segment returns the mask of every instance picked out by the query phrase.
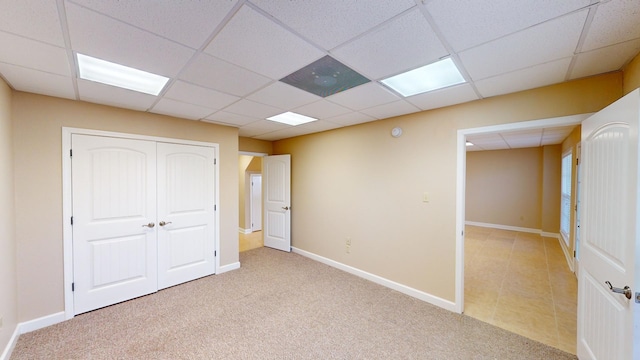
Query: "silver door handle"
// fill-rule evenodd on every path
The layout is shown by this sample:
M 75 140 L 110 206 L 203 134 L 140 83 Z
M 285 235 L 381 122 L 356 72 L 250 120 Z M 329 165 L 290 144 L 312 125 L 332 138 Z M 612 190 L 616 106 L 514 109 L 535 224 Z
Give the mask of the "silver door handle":
M 168 222 L 162 221 L 158 224 L 162 227 L 166 225 L 170 224 L 173 222 Z
M 631 299 L 632 297 L 632 292 L 629 286 L 625 286 L 624 288 L 619 288 L 613 287 L 611 283 L 609 281 L 605 281 L 605 283 L 609 288 L 612 292 L 622 294 L 624 294 L 627 299 Z
M 155 225 L 155 223 L 151 222 L 150 223 L 143 225 L 142 226 L 142 227 L 146 227 L 153 228 Z
M 281 208 L 285 210 L 290 210 L 291 208 L 287 206 Z

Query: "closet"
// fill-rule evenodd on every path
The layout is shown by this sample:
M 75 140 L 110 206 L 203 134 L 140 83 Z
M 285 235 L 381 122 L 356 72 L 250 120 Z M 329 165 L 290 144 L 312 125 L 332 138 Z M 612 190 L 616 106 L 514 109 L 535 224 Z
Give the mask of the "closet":
M 211 147 L 149 140 L 80 134 L 71 134 L 72 233 L 73 241 L 73 313 L 78 314 L 154 292 L 158 290 L 215 273 L 215 165 L 216 147 Z

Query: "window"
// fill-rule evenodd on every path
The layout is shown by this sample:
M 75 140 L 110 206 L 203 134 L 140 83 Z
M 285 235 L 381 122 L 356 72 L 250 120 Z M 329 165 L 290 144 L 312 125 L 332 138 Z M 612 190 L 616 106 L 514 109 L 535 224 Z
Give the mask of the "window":
M 572 154 L 570 151 L 568 154 L 564 155 L 562 159 L 561 182 L 561 211 L 560 232 L 567 246 L 569 246 L 570 232 L 571 197 L 572 179 Z

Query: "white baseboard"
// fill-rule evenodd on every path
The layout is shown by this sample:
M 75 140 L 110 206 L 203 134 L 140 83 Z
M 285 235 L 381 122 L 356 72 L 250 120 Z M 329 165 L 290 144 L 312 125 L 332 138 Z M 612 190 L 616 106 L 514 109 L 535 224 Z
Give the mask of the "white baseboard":
M 26 333 L 59 323 L 65 321 L 65 312 L 60 312 L 25 322 L 20 323 L 19 326 L 20 334 Z
M 20 335 L 18 326 L 17 325 L 9 341 L 4 350 L 0 356 L 0 360 L 9 360 L 11 356 L 13 350 L 18 340 L 19 335 Z
M 5 349 L 0 357 L 0 360 L 8 360 L 10 357 L 13 350 L 14 349 L 20 335 L 62 322 L 66 320 L 65 316 L 65 312 L 61 312 L 49 315 L 28 321 L 24 322 L 18 324 L 10 340 Z
M 236 262 L 231 264 L 223 265 L 219 266 L 217 274 L 221 274 L 230 271 L 235 270 L 240 268 L 240 262 Z
M 465 225 L 469 225 L 474 226 L 490 228 L 515 231 L 522 232 L 540 234 L 543 232 L 539 229 L 528 228 L 505 225 L 486 223 L 469 221 L 465 221 Z
M 249 229 L 239 228 L 239 233 L 244 234 L 249 234 L 253 232 L 252 229 Z
M 574 258 L 571 253 L 571 251 L 568 247 L 564 240 L 563 236 L 559 234 L 557 234 L 557 238 L 560 246 L 566 259 L 568 266 L 571 271 L 575 273 Z
M 291 247 L 293 252 L 338 269 L 373 282 L 386 287 L 421 300 L 453 312 L 456 312 L 455 303 L 410 287 L 350 266 L 294 247 Z

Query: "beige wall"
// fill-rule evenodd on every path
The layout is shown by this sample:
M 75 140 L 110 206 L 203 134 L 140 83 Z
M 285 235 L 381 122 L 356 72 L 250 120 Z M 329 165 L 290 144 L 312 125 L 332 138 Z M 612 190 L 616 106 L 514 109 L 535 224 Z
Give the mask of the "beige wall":
M 623 80 L 623 94 L 627 94 L 636 89 L 640 86 L 640 54 L 638 54 L 631 62 L 624 67 L 623 72 L 624 75 Z
M 508 150 L 484 151 L 467 152 L 466 183 L 465 220 L 469 221 L 536 229 L 541 229 L 541 225 L 543 189 L 542 183 L 543 177 L 543 147 Z
M 585 113 L 598 111 L 618 99 L 622 93 L 622 74 L 618 72 L 562 84 L 374 122 L 275 142 L 274 154 L 292 154 L 292 234 L 292 245 L 296 247 L 383 277 L 453 302 L 455 293 L 456 197 L 456 172 L 457 130 L 468 128 Z M 393 138 L 388 134 L 394 126 L 401 126 L 405 133 L 399 138 Z M 351 253 L 345 253 L 345 237 L 352 237 Z M 421 202 L 424 191 L 430 193 L 430 203 Z
M 223 126 L 122 109 L 19 92 L 13 94 L 13 125 L 15 160 L 15 176 L 17 256 L 19 315 L 19 321 L 25 321 L 63 311 L 63 283 L 62 214 L 61 127 L 74 127 L 218 143 L 220 147 L 219 161 L 220 197 L 220 265 L 227 265 L 238 261 L 238 150 L 237 129 Z
M 562 146 L 558 144 L 559 145 L 543 146 L 543 175 L 541 187 L 542 188 L 541 221 L 540 229 L 544 232 L 559 234 L 560 225 L 561 191 L 561 174 Z
M 0 317 L 3 323 L 0 333 L 0 352 L 6 347 L 16 327 L 18 320 L 18 309 L 16 261 L 16 244 L 14 206 L 14 176 L 12 120 L 12 91 L 2 79 L 0 79 Z
M 239 137 L 238 141 L 239 143 L 239 151 L 259 153 L 268 154 L 273 154 L 273 143 L 269 141 L 255 139 L 243 137 Z

